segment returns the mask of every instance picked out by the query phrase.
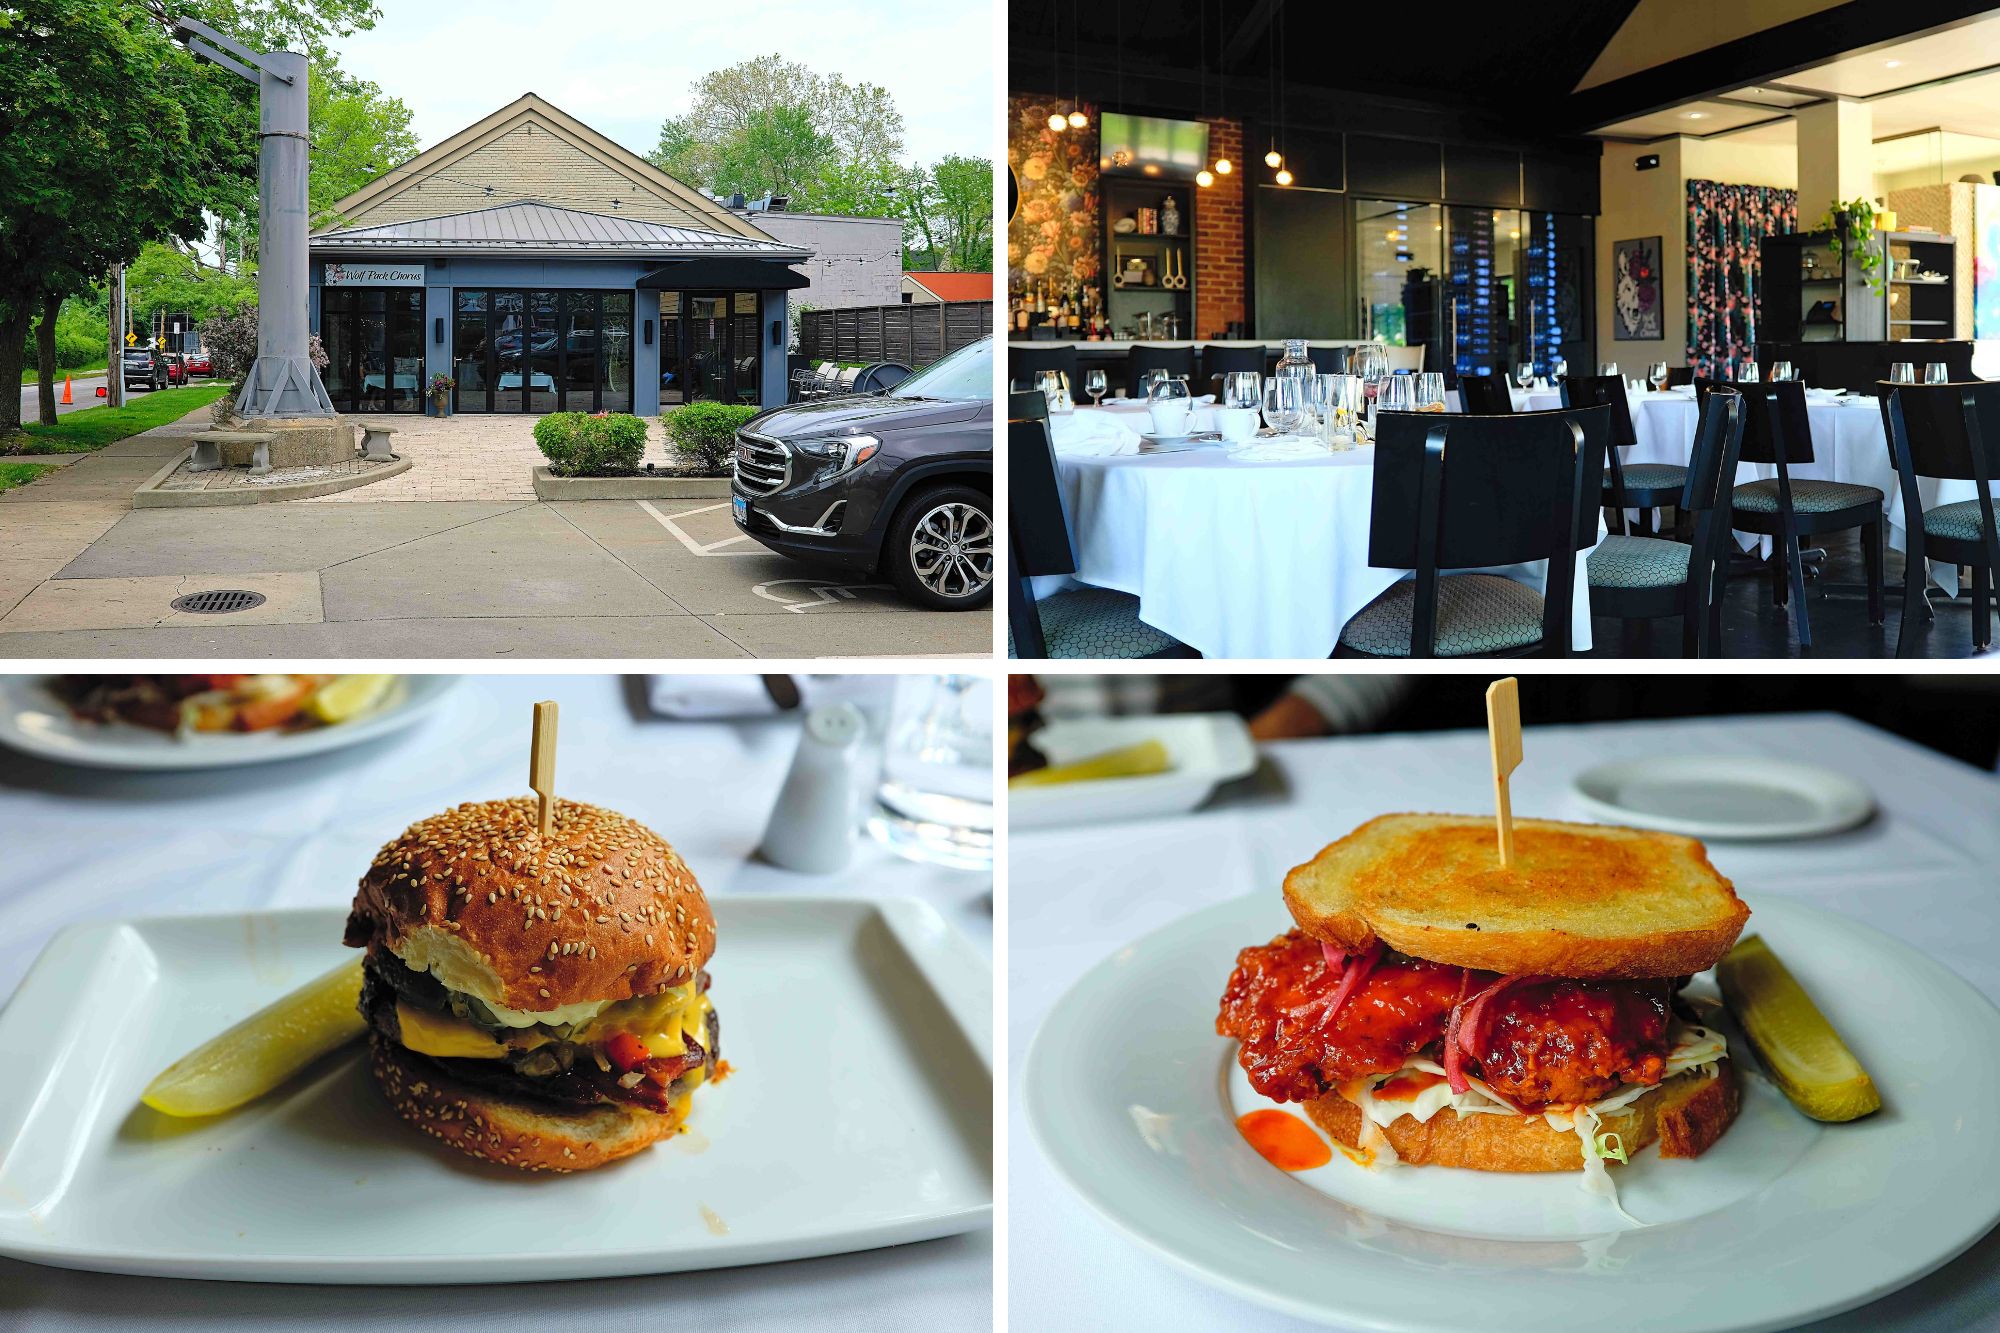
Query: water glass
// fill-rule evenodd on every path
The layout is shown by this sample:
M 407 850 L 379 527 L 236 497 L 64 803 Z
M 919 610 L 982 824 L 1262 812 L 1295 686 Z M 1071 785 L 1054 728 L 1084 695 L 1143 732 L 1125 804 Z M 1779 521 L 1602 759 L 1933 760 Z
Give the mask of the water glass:
M 1927 363 L 1923 383 L 1928 384 L 1945 384 L 1949 382 L 1948 371 L 1944 363 L 1938 362 Z
M 1054 410 L 1059 408 L 1062 395 L 1062 374 L 1055 370 L 1043 370 L 1039 376 L 1039 386 L 1050 409 Z
M 1274 433 L 1288 435 L 1298 431 L 1307 418 L 1306 381 L 1303 377 L 1287 375 L 1273 377 L 1265 383 L 1264 410 L 1265 422 Z
M 1518 387 L 1524 391 L 1528 389 L 1534 378 L 1534 368 L 1532 362 L 1520 362 L 1514 368 L 1514 380 Z
M 1648 372 L 1648 378 L 1655 392 L 1663 391 L 1669 377 L 1669 369 L 1667 363 L 1660 361 L 1651 363 Z
M 1416 377 L 1408 375 L 1393 375 L 1384 380 L 1379 388 L 1377 406 L 1379 411 L 1413 412 L 1418 410 Z
M 1386 349 L 1378 344 L 1364 344 L 1354 348 L 1349 359 L 1349 372 L 1360 377 L 1365 383 L 1372 384 L 1388 374 Z
M 1093 406 L 1098 406 L 1107 389 L 1107 380 L 1105 372 L 1101 369 L 1091 369 L 1085 373 L 1085 392 L 1090 397 Z
M 1890 369 L 1890 379 L 1892 383 L 1903 384 L 1911 384 L 1916 383 L 1913 364 L 1906 362 L 1895 362 Z
M 1554 358 L 1551 363 L 1551 377 L 1558 384 L 1566 382 L 1568 370 L 1566 359 L 1559 356 Z
M 1773 364 L 1771 372 L 1771 382 L 1790 382 L 1795 378 L 1796 372 L 1792 362 L 1781 360 Z
M 908 676 L 897 681 L 884 747 L 881 772 L 868 828 L 875 837 L 908 859 L 963 869 L 990 870 L 994 848 L 992 686 L 984 678 L 972 675 Z
M 1758 365 L 1753 360 L 1745 365 L 1738 378 L 1738 383 L 1747 384 L 1755 384 L 1760 382 L 1760 373 Z
M 1221 405 L 1228 408 L 1258 409 L 1262 403 L 1261 375 L 1257 372 L 1245 371 L 1226 372 L 1223 378 Z
M 1618 377 L 1619 371 L 1616 361 L 1599 362 L 1597 374 L 1602 377 Z
M 1424 372 L 1417 375 L 1416 398 L 1416 410 L 1428 413 L 1442 413 L 1446 411 L 1445 376 L 1438 372 Z

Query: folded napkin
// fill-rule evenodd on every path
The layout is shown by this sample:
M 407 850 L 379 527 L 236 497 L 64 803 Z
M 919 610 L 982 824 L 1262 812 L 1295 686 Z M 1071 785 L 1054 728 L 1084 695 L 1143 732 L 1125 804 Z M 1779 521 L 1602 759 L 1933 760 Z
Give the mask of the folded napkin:
M 1079 411 L 1065 416 L 1051 418 L 1048 423 L 1053 447 L 1058 456 L 1093 456 L 1104 457 L 1138 454 L 1141 436 L 1128 426 L 1104 414 Z
M 1314 439 L 1301 436 L 1283 436 L 1265 439 L 1254 439 L 1241 444 L 1225 446 L 1231 460 L 1253 462 L 1322 459 L 1330 456 L 1330 452 L 1325 445 Z

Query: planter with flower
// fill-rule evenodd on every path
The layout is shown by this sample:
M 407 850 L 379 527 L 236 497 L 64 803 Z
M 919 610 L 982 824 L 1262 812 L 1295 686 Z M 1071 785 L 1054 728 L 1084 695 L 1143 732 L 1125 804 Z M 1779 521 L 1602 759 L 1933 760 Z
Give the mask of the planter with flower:
M 450 415 L 451 398 L 454 385 L 453 378 L 448 374 L 440 372 L 432 375 L 428 381 L 427 394 L 435 416 L 446 417 Z

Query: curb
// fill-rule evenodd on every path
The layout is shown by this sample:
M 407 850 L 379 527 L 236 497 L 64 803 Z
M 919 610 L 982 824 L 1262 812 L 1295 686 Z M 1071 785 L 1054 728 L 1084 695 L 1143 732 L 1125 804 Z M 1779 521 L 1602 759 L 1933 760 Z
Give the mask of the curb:
M 174 456 L 132 495 L 132 508 L 229 507 L 311 498 L 358 488 L 406 472 L 412 465 L 412 459 L 405 457 L 371 472 L 308 482 L 238 487 L 222 490 L 165 491 L 157 488 L 169 477 L 173 475 L 192 454 L 190 449 Z
M 554 476 L 547 464 L 533 468 L 533 489 L 538 500 L 549 501 L 603 499 L 728 499 L 731 494 L 731 482 L 729 477 L 707 478 L 655 475 L 651 476 L 566 478 Z

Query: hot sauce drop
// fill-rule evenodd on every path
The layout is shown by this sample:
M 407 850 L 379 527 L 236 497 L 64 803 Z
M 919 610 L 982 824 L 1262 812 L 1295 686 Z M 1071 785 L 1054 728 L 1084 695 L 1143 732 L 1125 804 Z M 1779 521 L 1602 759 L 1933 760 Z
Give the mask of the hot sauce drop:
M 1332 1154 L 1324 1139 L 1304 1120 L 1288 1112 L 1274 1109 L 1262 1109 L 1245 1114 L 1236 1121 L 1238 1129 L 1253 1148 L 1272 1165 L 1287 1171 L 1308 1170 L 1327 1164 Z

